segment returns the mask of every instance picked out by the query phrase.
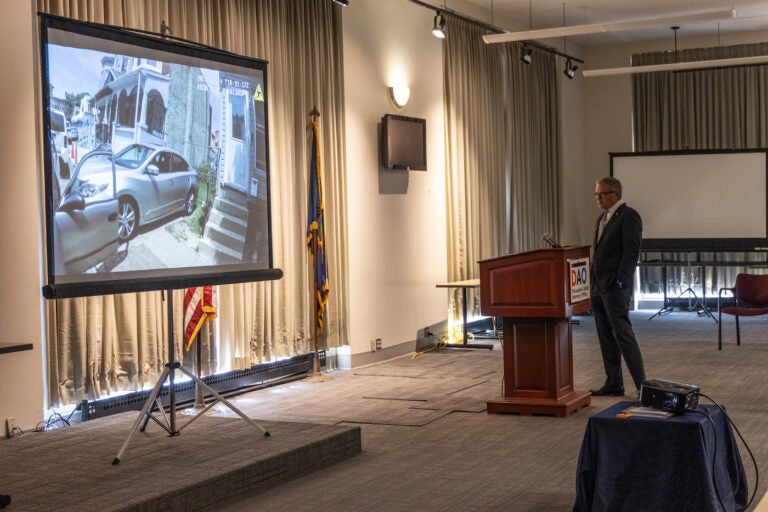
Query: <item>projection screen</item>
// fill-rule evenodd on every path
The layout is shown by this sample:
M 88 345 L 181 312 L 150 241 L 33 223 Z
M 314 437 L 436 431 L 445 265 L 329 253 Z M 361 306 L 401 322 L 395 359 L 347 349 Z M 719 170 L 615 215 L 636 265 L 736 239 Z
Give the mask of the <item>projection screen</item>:
M 611 153 L 611 174 L 622 182 L 624 200 L 640 212 L 643 220 L 643 250 L 686 251 L 740 251 L 763 250 L 768 246 L 768 200 L 767 159 L 766 148 L 740 151 L 617 153 Z
M 172 38 L 41 14 L 39 26 L 45 196 L 46 282 L 42 291 L 46 299 L 169 289 L 279 279 L 283 272 L 273 267 L 270 198 L 267 62 Z

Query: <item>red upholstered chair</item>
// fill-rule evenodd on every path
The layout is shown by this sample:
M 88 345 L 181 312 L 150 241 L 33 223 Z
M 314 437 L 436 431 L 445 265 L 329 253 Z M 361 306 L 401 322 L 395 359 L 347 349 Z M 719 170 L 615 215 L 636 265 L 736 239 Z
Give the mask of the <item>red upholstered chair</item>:
M 740 335 L 739 316 L 755 316 L 768 314 L 768 274 L 761 275 L 744 273 L 739 273 L 737 277 L 733 288 L 720 288 L 718 296 L 718 349 L 722 350 L 722 313 L 734 315 L 736 323 L 737 345 L 740 345 Z M 733 298 L 725 297 L 730 305 L 722 305 L 724 291 L 729 291 L 733 294 Z

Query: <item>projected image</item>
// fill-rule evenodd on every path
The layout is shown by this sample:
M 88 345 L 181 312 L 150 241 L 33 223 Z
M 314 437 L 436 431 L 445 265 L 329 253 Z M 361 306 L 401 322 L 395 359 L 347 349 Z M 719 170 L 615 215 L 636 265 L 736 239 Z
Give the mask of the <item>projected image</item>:
M 134 36 L 102 38 L 74 29 L 47 28 L 43 49 L 47 147 L 48 232 L 53 261 L 48 262 L 56 283 L 106 279 L 135 279 L 200 272 L 267 269 L 271 267 L 268 191 L 265 64 L 244 66 L 177 51 L 169 42 L 137 46 Z

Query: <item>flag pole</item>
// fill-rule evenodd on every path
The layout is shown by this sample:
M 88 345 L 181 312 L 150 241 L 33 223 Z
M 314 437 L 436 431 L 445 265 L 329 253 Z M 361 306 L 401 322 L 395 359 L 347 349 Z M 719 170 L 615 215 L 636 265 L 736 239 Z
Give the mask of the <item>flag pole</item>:
M 313 373 L 315 378 L 321 378 L 325 376 L 322 373 L 319 354 L 319 335 L 316 315 L 315 313 L 314 318 L 313 338 L 314 336 L 314 368 Z M 314 275 L 314 284 L 313 291 L 316 293 L 318 283 L 317 278 L 317 273 L 315 270 Z M 313 251 L 313 260 L 317 265 L 317 244 L 315 244 Z M 312 301 L 315 303 L 315 307 L 322 307 L 322 305 L 317 303 L 317 301 Z
M 202 379 L 202 346 L 201 331 L 196 336 L 195 366 L 194 364 L 195 374 L 198 379 Z M 196 381 L 195 388 L 195 396 L 194 409 L 200 409 L 205 407 L 204 393 L 201 385 Z M 207 332 L 208 326 L 208 322 L 201 327 Z
M 317 319 L 317 313 L 316 308 L 323 307 L 322 303 L 314 297 L 318 289 L 317 269 L 318 261 L 318 243 L 313 243 L 313 298 L 312 302 L 315 309 L 313 316 L 314 363 L 313 368 L 313 375 L 305 380 L 322 382 L 332 380 L 332 377 L 322 373 L 319 354 L 319 331 Z M 313 126 L 316 123 L 320 113 L 315 105 L 310 114 Z M 317 229 L 316 227 L 314 236 L 317 236 Z M 314 144 L 312 150 L 316 151 Z

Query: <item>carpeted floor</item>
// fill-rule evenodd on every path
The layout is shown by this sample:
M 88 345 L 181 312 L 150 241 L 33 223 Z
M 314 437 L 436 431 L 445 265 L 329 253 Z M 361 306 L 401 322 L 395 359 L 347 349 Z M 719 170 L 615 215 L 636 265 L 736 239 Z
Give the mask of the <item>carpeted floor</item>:
M 263 422 L 258 425 L 268 430 L 270 437 L 240 418 L 201 416 L 189 424 L 190 417 L 177 416 L 177 426 L 182 432 L 172 438 L 152 421 L 143 432 L 137 432 L 126 442 L 139 413 L 127 412 L 72 426 L 41 433 L 25 434 L 0 444 L 0 493 L 12 496 L 8 512 L 132 512 L 193 511 L 238 495 L 246 488 L 250 492 L 272 488 L 284 482 L 359 454 L 361 445 L 359 427 L 291 422 Z M 119 465 L 112 464 L 120 450 Z
M 501 395 L 501 351 L 497 348 L 492 351 L 450 349 L 430 352 L 414 358 L 408 356 L 360 369 L 334 373 L 332 382 L 318 383 L 302 381 L 245 395 L 236 401 L 254 417 L 288 421 L 314 421 L 362 425 L 364 453 L 352 459 L 265 492 L 209 509 L 226 512 L 245 510 L 289 510 L 293 512 L 414 511 L 563 511 L 572 510 L 577 458 L 587 420 L 593 414 L 626 397 L 593 397 L 592 405 L 566 418 L 485 414 L 484 400 Z M 742 346 L 736 347 L 733 318 L 724 320 L 724 350 L 717 351 L 717 325 L 711 318 L 691 312 L 675 312 L 649 320 L 654 311 L 641 311 L 631 314 L 644 355 L 648 377 L 697 384 L 704 393 L 725 407 L 754 454 L 761 474 L 768 474 L 768 409 L 763 398 L 768 390 L 768 322 L 764 318 L 746 319 L 742 325 Z M 600 385 L 604 379 L 592 318 L 584 315 L 573 328 L 575 389 L 584 391 Z M 752 494 L 755 483 L 755 472 L 748 452 L 740 447 Z M 768 487 L 760 480 L 751 510 L 762 510 L 757 505 Z
M 261 488 L 233 499 L 223 499 L 203 510 L 227 512 L 258 510 L 302 512 L 435 511 L 565 511 L 573 509 L 577 457 L 588 418 L 593 414 L 618 401 L 635 397 L 592 397 L 592 405 L 564 418 L 542 416 L 490 415 L 485 412 L 485 401 L 501 395 L 502 357 L 498 345 L 492 350 L 443 349 L 352 370 L 329 372 L 330 382 L 298 381 L 241 395 L 231 401 L 256 421 L 279 422 L 361 428 L 363 453 L 268 489 Z M 648 377 L 698 384 L 704 393 L 727 408 L 731 418 L 748 443 L 763 475 L 768 474 L 768 411 L 763 399 L 768 389 L 768 321 L 762 318 L 746 319 L 742 325 L 742 346 L 736 347 L 733 318 L 726 319 L 724 350 L 717 351 L 717 324 L 710 318 L 690 312 L 675 312 L 649 320 L 654 311 L 641 311 L 631 314 L 645 359 Z M 573 327 L 575 389 L 586 390 L 599 386 L 604 378 L 592 317 L 582 316 Z M 740 447 L 752 495 L 756 474 L 745 446 Z M 227 407 L 217 407 L 208 414 L 214 419 L 236 417 Z M 757 504 L 768 488 L 761 480 L 751 510 L 765 510 Z M 88 487 L 60 490 L 87 496 Z M 75 455 L 71 467 L 78 467 Z

